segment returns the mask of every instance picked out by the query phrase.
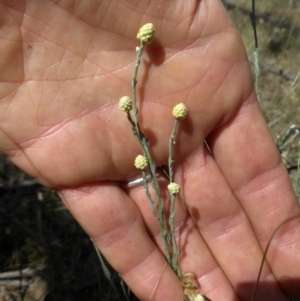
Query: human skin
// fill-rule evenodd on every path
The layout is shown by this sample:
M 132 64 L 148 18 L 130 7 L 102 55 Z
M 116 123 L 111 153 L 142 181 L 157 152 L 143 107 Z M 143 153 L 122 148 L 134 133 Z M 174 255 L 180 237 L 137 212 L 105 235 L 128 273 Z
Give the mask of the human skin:
M 153 159 L 158 165 L 167 163 L 168 140 L 173 124 L 171 112 L 174 105 L 182 102 L 188 107 L 188 117 L 180 123 L 175 152 L 175 180 L 182 188 L 175 221 L 182 253 L 180 259 L 182 270 L 196 274 L 202 293 L 212 300 L 250 300 L 264 248 L 275 227 L 286 219 L 299 213 L 299 206 L 284 166 L 262 115 L 253 90 L 252 76 L 240 36 L 219 0 L 200 1 L 124 0 L 5 1 L 0 0 L 0 29 L 0 150 L 15 164 L 46 186 L 56 189 L 70 211 L 140 300 L 148 300 L 155 287 L 154 300 L 184 300 L 179 280 L 165 261 L 159 230 L 142 187 L 123 189 L 116 181 L 128 181 L 136 172 L 133 165 L 134 159 L 141 151 L 133 136 L 125 114 L 118 109 L 118 99 L 124 95 L 131 95 L 131 79 L 135 62 L 136 33 L 143 24 L 150 22 L 156 26 L 156 38 L 143 54 L 138 79 L 138 93 L 142 128 L 149 138 Z M 283 227 L 275 237 L 267 256 L 269 267 L 264 268 L 262 278 L 263 289 L 259 291 L 257 300 L 286 300 L 287 295 L 299 296 L 300 231 L 299 222 L 295 221 Z M 210 150 L 205 147 L 205 139 Z

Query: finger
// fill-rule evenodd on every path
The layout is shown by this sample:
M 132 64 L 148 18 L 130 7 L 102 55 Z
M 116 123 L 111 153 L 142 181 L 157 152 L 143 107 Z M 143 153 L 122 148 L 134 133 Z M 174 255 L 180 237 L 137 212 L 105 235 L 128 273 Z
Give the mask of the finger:
M 238 300 L 230 283 L 208 248 L 205 242 L 201 237 L 197 228 L 187 212 L 181 202 L 177 199 L 175 208 L 176 214 L 174 223 L 177 234 L 177 241 L 180 249 L 179 264 L 183 273 L 190 272 L 195 274 L 200 285 L 200 292 L 212 300 L 223 300 L 225 295 L 228 300 Z M 144 186 L 138 186 L 138 187 L 127 189 L 129 196 L 134 200 L 140 211 L 146 224 L 148 230 L 159 249 L 164 253 L 163 239 L 161 236 L 161 232 L 156 219 L 153 214 L 152 209 L 145 194 Z M 166 191 L 168 182 L 167 178 L 159 177 L 159 182 L 161 189 L 161 194 L 165 207 L 165 213 L 168 217 L 169 200 Z M 155 198 L 155 194 L 149 182 L 152 198 Z
M 66 189 L 59 192 L 68 208 L 87 233 L 94 241 L 100 250 L 116 271 L 117 270 L 128 285 L 140 300 L 146 300 L 148 301 L 154 289 L 157 288 L 152 300 L 183 300 L 183 293 L 179 280 L 168 265 L 164 270 L 166 260 L 151 240 L 145 228 L 138 209 L 129 197 L 115 184 L 101 184 L 97 183 L 83 186 L 77 189 Z
M 234 193 L 247 213 L 261 245 L 263 250 L 274 229 L 283 221 L 299 213 L 299 207 L 285 168 L 281 161 L 280 156 L 265 122 L 253 92 L 231 122 L 222 126 L 209 136 L 209 143 L 217 163 Z M 286 277 L 293 279 L 299 278 L 299 272 L 295 267 L 300 263 L 300 226 L 298 222 L 291 222 L 282 229 L 275 238 L 267 255 L 267 259 L 277 279 L 282 280 Z M 283 286 L 291 293 L 293 292 L 291 287 L 280 281 Z
M 183 196 L 189 211 L 203 238 L 230 282 L 241 299 L 246 301 L 250 300 L 254 289 L 261 260 L 263 256 L 262 252 L 250 223 L 242 207 L 236 199 L 224 177 L 213 159 L 205 148 L 202 152 L 197 151 L 191 154 L 180 166 L 176 178 L 181 180 L 183 184 Z M 276 281 L 270 270 L 266 265 L 263 271 L 262 280 L 272 284 L 258 292 L 257 298 L 261 300 L 274 300 L 276 295 L 276 300 L 286 300 L 286 297 L 276 283 Z

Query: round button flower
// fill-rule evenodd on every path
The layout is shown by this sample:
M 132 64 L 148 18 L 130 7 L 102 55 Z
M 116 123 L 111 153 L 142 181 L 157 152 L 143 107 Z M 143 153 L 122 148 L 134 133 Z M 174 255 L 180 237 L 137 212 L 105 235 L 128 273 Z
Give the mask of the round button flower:
M 139 31 L 137 35 L 137 39 L 139 39 L 144 45 L 149 44 L 151 43 L 154 37 L 155 31 L 154 25 L 152 23 L 148 23 L 144 25 L 139 29 Z
M 127 96 L 122 96 L 124 97 L 120 98 L 119 103 L 119 108 L 121 111 L 128 112 L 132 109 L 132 100 Z
M 186 106 L 182 103 L 179 103 L 181 104 L 177 104 L 173 109 L 172 114 L 176 119 L 183 119 L 185 118 L 187 114 L 187 110 Z
M 137 169 L 139 169 L 143 170 L 148 166 L 148 162 L 146 158 L 144 158 L 146 157 L 142 155 L 138 155 L 135 160 L 134 164 Z
M 169 184 L 168 187 L 169 192 L 173 195 L 177 195 L 180 191 L 180 186 L 176 183 L 173 182 Z

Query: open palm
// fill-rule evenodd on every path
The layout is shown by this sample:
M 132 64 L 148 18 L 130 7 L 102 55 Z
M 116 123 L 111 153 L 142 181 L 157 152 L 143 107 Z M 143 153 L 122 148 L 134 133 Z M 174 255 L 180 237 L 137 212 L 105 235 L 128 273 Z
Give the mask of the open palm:
M 171 111 L 175 104 L 182 102 L 188 107 L 188 118 L 180 125 L 176 147 L 176 180 L 182 187 L 182 205 L 178 204 L 176 222 L 179 231 L 182 251 L 181 262 L 183 271 L 195 273 L 201 286 L 201 291 L 212 300 L 249 300 L 264 248 L 274 228 L 282 221 L 300 211 L 286 173 L 258 106 L 253 90 L 251 74 L 242 42 L 219 0 L 207 1 L 113 1 L 109 0 L 29 1 L 12 2 L 1 0 L 1 27 L 0 150 L 21 168 L 44 184 L 57 190 L 74 216 L 94 240 L 102 252 L 141 300 L 147 300 L 160 278 L 153 300 L 182 300 L 183 296 L 179 281 L 169 266 L 163 271 L 165 260 L 162 254 L 159 230 L 141 186 L 124 191 L 115 181 L 128 181 L 135 172 L 133 162 L 140 149 L 132 134 L 125 114 L 119 111 L 117 103 L 120 97 L 131 94 L 131 80 L 135 61 L 136 33 L 142 24 L 152 22 L 156 29 L 156 38 L 143 54 L 138 79 L 138 95 L 142 128 L 149 139 L 153 156 L 158 165 L 167 163 L 168 140 L 173 122 Z M 273 272 L 265 268 L 262 281 L 269 283 L 261 293 L 261 300 L 286 300 L 282 289 L 287 293 L 295 294 L 293 283 L 284 277 L 294 280 L 300 273 L 294 267 L 300 260 L 300 229 L 295 222 L 282 229 L 268 256 L 268 262 Z M 204 145 L 206 140 L 210 150 Z

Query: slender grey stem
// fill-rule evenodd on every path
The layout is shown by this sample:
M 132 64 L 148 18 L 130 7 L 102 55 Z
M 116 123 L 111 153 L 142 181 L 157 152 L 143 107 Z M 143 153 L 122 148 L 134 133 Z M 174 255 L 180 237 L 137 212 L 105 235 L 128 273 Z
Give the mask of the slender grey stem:
M 176 118 L 175 120 L 172 131 L 169 141 L 169 154 L 168 163 L 169 179 L 171 184 L 173 181 L 173 162 L 174 164 L 173 155 L 173 148 L 175 144 L 175 137 L 178 124 L 178 120 Z
M 138 69 L 140 64 L 141 56 L 145 46 L 143 43 L 140 43 L 140 45 L 138 49 L 136 59 L 134 71 L 132 79 L 132 84 L 133 110 L 134 120 L 138 135 L 140 132 L 140 130 L 138 122 L 138 114 L 137 99 L 136 95 L 137 77 Z
M 170 194 L 170 203 L 171 201 L 170 208 L 169 225 L 171 232 L 171 242 L 173 254 L 172 255 L 172 267 L 177 274 L 180 279 L 182 276 L 182 272 L 178 261 L 179 251 L 179 250 L 176 239 L 176 231 L 174 225 L 174 220 L 176 215 L 175 206 L 176 196 L 171 193 Z M 175 140 L 176 132 L 178 124 L 178 120 L 176 118 L 174 124 L 172 131 L 169 141 L 169 156 L 168 160 L 169 176 L 169 180 L 171 184 L 173 181 L 173 166 L 174 162 L 173 157 L 173 149 L 175 144 Z
M 148 182 L 144 183 L 144 185 L 148 199 L 152 207 L 156 212 L 155 217 L 158 221 L 165 250 L 167 259 L 169 264 L 172 265 L 172 256 L 170 239 L 170 235 L 167 224 L 166 218 L 164 212 L 163 203 L 161 198 L 160 189 L 157 178 L 156 173 L 156 166 L 152 159 L 149 149 L 148 140 L 142 131 L 139 124 L 138 119 L 137 95 L 136 91 L 137 83 L 137 79 L 138 69 L 140 64 L 141 56 L 145 46 L 142 42 L 138 48 L 135 66 L 132 81 L 132 91 L 133 113 L 133 119 L 128 111 L 127 115 L 128 119 L 131 124 L 134 135 L 140 144 L 143 150 L 143 153 L 147 160 L 149 164 L 149 169 L 152 179 L 152 185 L 155 192 L 156 198 L 156 202 L 154 202 L 149 191 L 148 186 Z
M 142 171 L 143 180 L 143 185 L 145 189 L 146 195 L 151 206 L 153 210 L 153 214 L 154 216 L 157 220 L 159 219 L 157 210 L 156 205 L 153 199 L 152 198 L 149 190 L 148 181 L 146 177 L 146 175 L 145 171 Z

